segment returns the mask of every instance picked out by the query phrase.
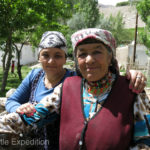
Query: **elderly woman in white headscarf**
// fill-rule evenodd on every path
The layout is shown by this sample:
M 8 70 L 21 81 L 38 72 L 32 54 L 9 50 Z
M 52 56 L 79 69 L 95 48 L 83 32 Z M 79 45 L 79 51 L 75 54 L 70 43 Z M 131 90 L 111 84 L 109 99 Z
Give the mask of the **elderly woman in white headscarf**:
M 60 133 L 60 150 L 67 150 L 71 149 L 74 150 L 78 149 L 89 150 L 126 150 L 130 148 L 132 149 L 132 143 L 136 145 L 133 149 L 150 148 L 150 102 L 145 93 L 139 94 L 138 95 L 132 92 L 128 87 L 129 82 L 127 81 L 125 77 L 119 75 L 117 64 L 114 54 L 116 46 L 115 45 L 115 40 L 109 31 L 94 28 L 84 29 L 76 32 L 71 36 L 74 51 L 77 73 L 79 77 L 72 77 L 65 80 L 63 84 L 62 93 L 61 110 Z
M 136 96 L 129 88 L 129 81 L 124 77 L 119 76 L 119 73 L 116 60 L 113 55 L 113 51 L 115 50 L 115 41 L 109 32 L 101 29 L 85 29 L 87 30 L 82 30 L 76 33 L 72 36 L 73 47 L 76 60 L 76 68 L 79 76 L 65 80 L 62 90 L 61 115 L 60 134 L 60 149 L 64 150 L 77 149 L 97 149 L 119 149 L 123 146 L 122 150 L 129 147 L 133 128 L 133 107 L 132 105 Z M 62 80 L 59 80 L 54 86 L 53 92 L 42 99 L 35 107 L 31 112 L 34 112 L 31 114 L 27 114 L 28 110 L 25 106 L 20 106 L 17 111 L 19 113 L 23 112 L 24 113 L 21 117 L 29 126 L 25 126 L 22 124 L 24 128 L 38 128 L 47 123 L 48 118 L 53 119 L 51 113 L 59 113 L 60 105 Z M 55 63 L 51 63 L 54 65 L 47 65 L 53 60 L 51 59 L 65 58 L 65 53 L 62 53 L 61 58 L 59 52 L 65 52 L 61 50 L 55 54 L 55 50 L 47 46 L 43 46 L 38 59 L 44 64 L 42 64 L 45 74 L 42 81 L 44 81 L 46 88 L 51 89 L 53 84 L 48 84 L 52 76 L 52 74 L 55 79 L 59 74 L 62 71 L 60 79 L 65 76 L 64 75 L 67 70 L 61 69 L 65 61 L 62 60 L 61 66 L 58 72 L 55 69 Z M 14 119 L 17 124 L 17 119 L 15 120 L 13 116 L 15 115 L 20 116 L 15 113 L 5 116 L 5 120 L 9 118 L 9 123 L 10 121 L 13 125 Z M 55 38 L 52 37 L 49 41 L 49 45 Z M 55 44 L 55 49 L 62 49 Z M 7 133 L 9 129 L 6 126 L 5 130 Z M 24 131 L 18 129 L 18 133 Z M 3 117 L 4 122 L 6 122 Z M 137 78 L 138 82 L 139 78 Z

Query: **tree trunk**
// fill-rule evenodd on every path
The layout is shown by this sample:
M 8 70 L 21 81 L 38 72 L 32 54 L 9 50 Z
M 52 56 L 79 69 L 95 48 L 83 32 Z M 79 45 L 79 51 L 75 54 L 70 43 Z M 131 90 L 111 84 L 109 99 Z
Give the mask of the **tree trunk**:
M 17 71 L 19 78 L 20 81 L 22 81 L 22 76 L 21 69 L 22 65 L 21 67 L 20 63 L 17 63 Z
M 8 52 L 8 46 L 6 42 L 6 48 L 5 46 L 4 54 L 2 58 L 3 68 L 3 72 L 5 70 L 6 66 L 6 59 Z
M 21 70 L 20 57 L 20 52 L 18 50 L 17 57 L 18 55 L 17 60 L 18 58 L 17 67 L 17 71 L 19 78 L 20 81 L 22 81 L 22 75 Z
M 20 49 L 19 50 L 16 44 L 14 44 L 15 48 L 16 48 L 17 56 L 17 73 L 19 77 L 19 80 L 22 81 L 22 77 L 21 68 L 22 67 L 20 63 L 20 58 L 21 52 L 24 44 L 23 42 Z
M 11 62 L 12 56 L 12 40 L 11 33 L 6 44 L 6 46 L 8 49 L 8 56 L 6 65 L 3 75 L 2 79 L 1 92 L 4 92 L 6 87 L 8 75 Z

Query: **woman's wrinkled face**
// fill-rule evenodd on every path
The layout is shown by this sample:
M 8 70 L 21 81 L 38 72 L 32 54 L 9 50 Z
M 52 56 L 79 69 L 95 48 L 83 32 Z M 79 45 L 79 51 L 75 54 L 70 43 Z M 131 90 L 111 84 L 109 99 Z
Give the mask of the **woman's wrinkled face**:
M 41 63 L 44 71 L 48 74 L 53 75 L 57 75 L 57 73 L 60 73 L 62 71 L 63 67 L 63 66 L 66 62 L 65 52 L 62 50 L 58 48 L 45 48 L 47 49 L 42 49 L 39 55 L 39 60 Z
M 101 43 L 92 43 L 94 44 L 89 44 L 79 45 L 77 48 L 76 56 L 78 64 L 79 69 L 83 77 L 89 81 L 95 81 L 99 80 L 105 76 L 108 72 L 108 68 L 109 68 L 111 62 L 112 54 L 108 52 L 107 48 Z

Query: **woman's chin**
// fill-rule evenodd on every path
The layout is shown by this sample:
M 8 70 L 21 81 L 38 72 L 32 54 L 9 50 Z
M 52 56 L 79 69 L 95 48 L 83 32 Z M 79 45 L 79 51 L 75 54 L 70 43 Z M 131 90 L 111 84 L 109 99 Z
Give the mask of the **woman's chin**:
M 89 75 L 85 77 L 87 81 L 94 82 L 100 80 L 100 78 L 96 77 L 93 76 L 93 75 Z
M 90 73 L 90 74 L 83 75 L 83 76 L 87 81 L 94 82 L 102 79 L 105 75 L 103 74 L 97 74 L 93 73 L 95 74 Z

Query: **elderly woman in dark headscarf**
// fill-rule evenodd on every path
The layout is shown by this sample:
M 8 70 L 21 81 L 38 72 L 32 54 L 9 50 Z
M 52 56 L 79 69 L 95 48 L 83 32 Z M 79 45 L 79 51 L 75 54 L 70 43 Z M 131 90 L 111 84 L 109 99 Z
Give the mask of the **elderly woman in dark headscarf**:
M 61 95 L 61 82 L 57 82 L 58 86 L 53 89 L 53 93 L 48 95 L 41 100 L 40 103 L 35 106 L 36 112 L 32 116 L 25 114 L 21 117 L 25 122 L 35 128 L 47 123 L 47 118 L 53 118 L 50 113 L 59 113 L 60 104 L 60 100 L 62 97 L 61 108 L 60 141 L 60 149 L 64 150 L 77 149 L 88 149 L 93 150 L 98 149 L 102 150 L 109 149 L 121 150 L 126 149 L 130 146 L 134 121 L 133 116 L 133 106 L 134 98 L 137 97 L 129 88 L 129 81 L 124 77 L 119 76 L 118 66 L 113 53 L 115 50 L 115 41 L 112 37 L 110 32 L 99 29 L 85 29 L 76 33 L 72 36 L 72 40 L 76 63 L 76 69 L 79 76 L 66 79 L 63 86 Z M 40 51 L 39 59 L 43 64 L 43 68 L 45 72 L 44 81 L 46 81 L 55 70 L 50 64 L 51 71 L 46 62 L 53 56 L 50 52 L 48 46 L 44 47 L 40 46 L 45 50 Z M 19 110 L 19 114 L 24 109 L 24 107 Z M 65 58 L 65 53 L 63 53 L 63 58 Z M 50 39 L 53 41 L 54 37 Z M 54 129 L 49 128 L 50 131 Z M 51 44 L 50 40 L 48 44 Z M 49 72 L 49 75 L 45 74 Z
M 48 31 L 43 34 L 38 48 L 39 52 L 38 57 L 39 55 L 39 61 L 42 65 L 42 69 L 33 69 L 27 76 L 12 96 L 7 100 L 6 105 L 6 110 L 11 113 L 16 112 L 24 115 L 25 114 L 30 117 L 34 114 L 30 112 L 34 112 L 38 111 L 41 116 L 44 115 L 44 111 L 40 104 L 35 109 L 34 105 L 38 103 L 46 96 L 52 94 L 56 86 L 63 82 L 66 77 L 71 76 L 76 74 L 72 71 L 63 67 L 66 62 L 67 56 L 67 49 L 66 40 L 62 33 L 55 31 Z M 38 139 L 38 141 L 37 148 L 41 149 L 47 149 L 51 148 L 58 149 L 59 126 L 59 120 L 58 115 L 55 114 L 57 113 L 53 113 L 53 117 L 51 116 L 50 121 L 52 117 L 56 120 L 53 124 L 51 124 L 47 127 L 45 127 L 41 130 L 35 133 L 35 140 Z M 6 125 L 1 132 L 6 131 L 16 133 L 25 132 L 24 128 L 20 125 L 21 121 L 20 122 L 18 118 L 18 124 L 15 129 L 8 126 L 4 123 Z M 28 121 L 33 119 L 37 121 L 39 117 L 39 116 L 35 116 L 35 118 L 31 117 L 30 120 L 28 117 Z M 44 145 L 44 148 L 41 148 L 44 140 L 46 141 Z M 15 119 L 14 117 L 14 122 L 17 122 L 17 116 Z M 13 122 L 9 123 L 13 128 Z M 51 128 L 53 130 L 48 130 L 47 128 Z M 10 117 L 5 117 L 6 119 Z M 9 115 L 12 116 L 12 114 Z M 17 128 L 18 125 L 18 130 Z

